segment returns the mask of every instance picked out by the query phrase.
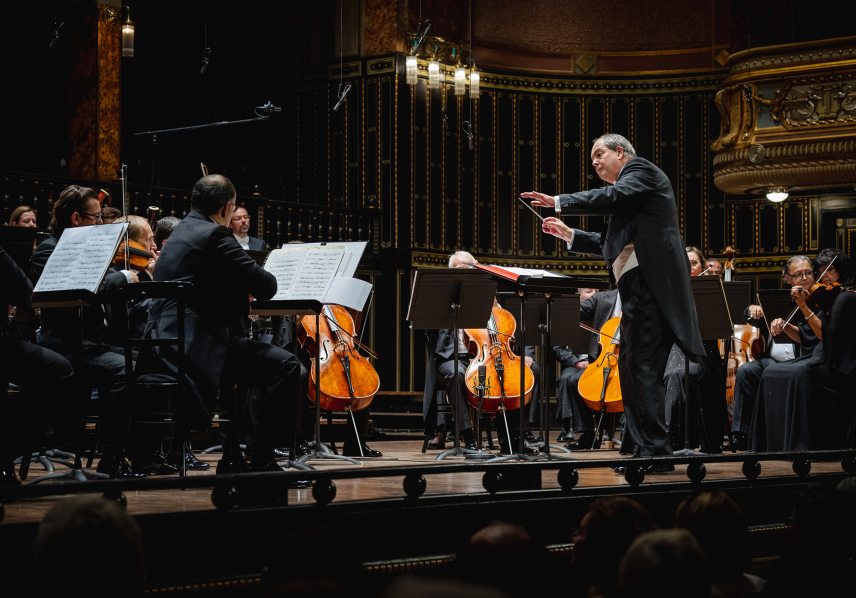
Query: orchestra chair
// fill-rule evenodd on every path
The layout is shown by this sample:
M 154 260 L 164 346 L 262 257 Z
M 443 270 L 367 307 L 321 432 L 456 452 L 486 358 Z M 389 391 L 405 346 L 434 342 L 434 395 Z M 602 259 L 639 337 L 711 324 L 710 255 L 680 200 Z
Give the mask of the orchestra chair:
M 53 429 L 44 434 L 34 434 L 31 439 L 28 453 L 35 454 L 33 449 L 39 445 L 39 454 L 44 453 L 53 463 L 60 463 L 70 468 L 66 471 L 58 472 L 46 467 L 48 473 L 30 480 L 34 484 L 53 479 L 83 481 L 94 479 L 106 479 L 110 476 L 91 469 L 94 454 L 99 442 L 99 424 L 102 408 L 102 398 L 109 391 L 106 387 L 102 389 L 94 387 L 76 371 L 70 382 L 70 387 L 67 395 L 70 399 L 69 413 L 63 417 L 58 429 Z M 55 440 L 67 437 L 74 452 L 68 452 L 44 448 L 43 436 L 53 436 Z M 22 459 L 19 469 L 19 476 L 22 482 L 26 480 L 29 472 L 29 460 Z M 85 466 L 83 460 L 83 454 L 89 452 Z M 93 401 L 93 394 L 98 391 L 98 399 Z
M 187 387 L 185 347 L 185 318 L 186 304 L 193 289 L 192 283 L 185 281 L 158 281 L 124 285 L 117 292 L 118 301 L 113 302 L 113 321 L 120 326 L 124 337 L 124 350 L 127 380 L 126 389 L 130 412 L 128 437 L 150 437 L 173 438 L 175 451 L 178 456 L 178 470 L 181 477 L 186 476 L 186 463 L 184 453 L 189 431 L 186 417 L 182 413 L 188 408 L 185 404 Z M 177 336 L 155 339 L 139 329 L 140 310 L 146 308 L 148 302 L 156 299 L 172 300 L 176 302 L 177 324 Z M 159 365 L 159 361 L 153 350 L 159 347 L 171 348 L 176 354 L 177 372 L 171 373 Z

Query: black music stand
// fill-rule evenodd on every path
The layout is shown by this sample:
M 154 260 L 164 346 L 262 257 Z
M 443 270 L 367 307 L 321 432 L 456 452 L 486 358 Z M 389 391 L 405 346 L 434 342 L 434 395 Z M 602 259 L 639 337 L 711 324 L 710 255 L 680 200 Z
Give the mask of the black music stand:
M 293 438 L 289 458 L 284 465 L 278 461 L 279 466 L 287 468 L 292 467 L 303 471 L 315 469 L 306 461 L 314 459 L 328 459 L 344 461 L 361 466 L 360 461 L 344 455 L 339 455 L 327 450 L 321 443 L 320 423 L 321 419 L 320 396 L 320 389 L 316 386 L 314 442 L 310 443 L 313 447 L 313 451 L 296 459 L 296 432 Z M 319 300 L 267 300 L 267 301 L 253 301 L 251 312 L 260 315 L 301 315 L 314 314 L 316 327 L 316 331 L 320 329 L 320 315 L 324 306 Z M 316 342 L 315 361 L 315 374 L 316 384 L 320 386 L 320 343 Z
M 524 326 L 518 326 L 518 331 L 532 329 L 539 330 L 542 359 L 539 387 L 540 391 L 539 404 L 539 431 L 544 440 L 539 444 L 543 449 L 543 454 L 547 459 L 551 459 L 550 451 L 551 447 L 562 452 L 571 453 L 565 447 L 549 444 L 550 430 L 548 411 L 548 405 L 550 394 L 548 385 L 552 386 L 556 378 L 552 374 L 555 361 L 553 350 L 554 345 L 576 345 L 579 337 L 579 326 L 580 304 L 579 295 L 546 294 L 542 297 L 531 297 L 526 300 L 526 309 L 522 310 L 520 296 L 509 296 L 504 302 L 504 307 L 510 311 L 518 310 L 524 320 Z M 515 343 L 521 355 L 525 354 L 525 346 L 521 344 L 524 340 L 515 338 Z M 554 310 L 562 316 L 553 320 L 552 315 Z M 524 415 L 521 407 L 521 430 Z
M 733 325 L 722 281 L 719 277 L 709 276 L 699 277 L 691 277 L 691 286 L 695 303 L 700 333 L 702 340 L 730 339 L 733 334 Z M 684 434 L 684 448 L 674 452 L 675 455 L 685 456 L 701 454 L 690 448 L 689 413 L 690 398 L 689 393 L 689 359 L 685 352 L 684 357 L 684 379 L 682 384 L 684 400 L 683 416 Z M 699 399 L 697 415 L 701 436 L 709 438 L 705 426 L 701 401 Z
M 484 328 L 490 317 L 494 299 L 496 295 L 497 285 L 487 274 L 476 270 L 460 269 L 446 269 L 442 270 L 417 270 L 414 278 L 407 318 L 412 328 L 432 330 L 441 329 L 452 329 L 454 339 L 457 344 L 458 331 L 463 328 Z M 459 406 L 464 399 L 460 395 L 460 385 L 455 384 L 453 400 L 456 409 L 454 447 L 437 455 L 436 460 L 442 460 L 449 456 L 476 454 L 480 452 L 460 447 L 461 422 L 457 415 Z M 458 353 L 457 348 L 454 352 L 454 371 L 456 376 L 458 371 Z

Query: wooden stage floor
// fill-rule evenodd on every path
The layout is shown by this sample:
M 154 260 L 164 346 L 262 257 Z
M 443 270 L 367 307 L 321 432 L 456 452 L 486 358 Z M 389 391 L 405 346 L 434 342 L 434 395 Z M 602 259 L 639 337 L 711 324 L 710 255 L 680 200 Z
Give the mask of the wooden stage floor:
M 384 457 L 362 459 L 358 465 L 341 460 L 314 457 L 307 462 L 315 469 L 311 476 L 330 472 L 335 484 L 335 504 L 357 501 L 372 501 L 405 497 L 404 474 L 392 476 L 389 468 L 423 470 L 425 485 L 423 497 L 450 495 L 470 495 L 489 494 L 485 488 L 483 460 L 471 460 L 458 455 L 437 461 L 438 450 L 421 453 L 422 439 L 404 439 L 372 440 L 370 446 L 383 452 Z M 134 515 L 215 511 L 211 484 L 198 487 L 147 489 L 147 483 L 178 479 L 174 475 L 152 477 L 141 481 L 132 489 L 124 491 L 128 511 Z M 554 465 L 575 461 L 586 464 L 578 470 L 577 489 L 609 488 L 614 489 L 630 486 L 624 476 L 615 472 L 611 465 L 621 457 L 616 449 L 567 452 L 555 449 L 560 444 L 552 444 L 550 463 Z M 56 495 L 20 499 L 6 503 L 3 524 L 39 522 L 44 514 L 61 496 Z M 742 461 L 706 463 L 704 481 L 745 480 Z M 674 472 L 646 475 L 639 487 L 688 482 L 687 464 L 678 463 Z M 762 461 L 759 480 L 770 477 L 796 477 L 791 460 Z M 288 489 L 288 506 L 311 505 L 317 502 L 312 488 Z M 540 488 L 545 490 L 561 488 L 556 468 L 545 467 L 533 475 L 540 475 Z M 842 473 L 841 461 L 811 462 L 811 474 Z M 203 472 L 187 472 L 193 482 L 200 476 L 214 476 L 219 455 L 198 453 L 199 458 L 211 464 L 211 469 Z M 41 466 L 33 463 L 25 485 L 44 473 Z M 61 492 L 62 482 L 46 481 L 37 485 Z M 431 469 L 451 465 L 455 470 L 432 474 Z M 65 466 L 57 464 L 56 471 L 63 471 Z M 547 459 L 541 458 L 534 462 L 546 463 Z M 292 467 L 283 470 L 297 474 Z

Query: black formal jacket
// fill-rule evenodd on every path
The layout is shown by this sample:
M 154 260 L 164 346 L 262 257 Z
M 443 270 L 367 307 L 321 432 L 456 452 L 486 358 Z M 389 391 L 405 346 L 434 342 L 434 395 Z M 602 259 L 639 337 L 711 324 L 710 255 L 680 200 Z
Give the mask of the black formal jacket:
M 453 358 L 456 351 L 456 343 L 454 337 L 454 331 L 449 329 L 441 329 L 436 331 L 426 331 L 426 340 L 428 352 L 428 361 L 426 365 L 426 375 L 423 396 L 423 416 L 427 420 L 429 409 L 433 401 L 437 386 L 437 370 L 440 364 Z M 460 358 L 462 362 L 469 364 L 469 359 Z
M 264 240 L 250 236 L 249 239 L 249 250 L 256 251 L 264 251 L 266 248 L 266 244 Z
M 270 299 L 277 290 L 276 278 L 257 264 L 238 243 L 231 231 L 197 210 L 192 210 L 175 228 L 158 259 L 154 274 L 155 281 L 183 280 L 193 283 L 193 291 L 186 310 L 185 329 L 189 384 L 201 410 L 190 414 L 195 425 L 207 425 L 218 393 L 228 347 L 233 340 L 244 336 L 250 294 L 257 299 Z M 153 338 L 174 337 L 177 329 L 176 305 L 173 300 L 154 300 L 149 311 L 149 327 Z M 174 369 L 174 356 L 163 350 L 162 359 Z
M 679 345 L 689 354 L 700 360 L 705 356 L 690 284 L 689 265 L 684 246 L 679 233 L 674 194 L 669 180 L 663 171 L 647 160 L 637 157 L 627 162 L 622 169 L 615 184 L 591 190 L 559 195 L 559 205 L 563 214 L 583 214 L 600 213 L 609 215 L 607 231 L 600 236 L 575 229 L 571 250 L 603 255 L 610 267 L 627 244 L 633 243 L 641 272 L 656 298 L 660 312 L 664 315 L 676 337 Z

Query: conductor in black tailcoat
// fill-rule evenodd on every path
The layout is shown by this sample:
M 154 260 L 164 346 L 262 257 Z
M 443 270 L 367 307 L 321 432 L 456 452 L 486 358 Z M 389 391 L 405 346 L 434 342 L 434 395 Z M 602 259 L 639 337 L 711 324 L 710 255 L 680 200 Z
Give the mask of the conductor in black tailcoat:
M 616 279 L 622 306 L 621 342 L 619 368 L 627 430 L 637 445 L 639 456 L 667 455 L 672 452 L 665 416 L 663 374 L 672 344 L 676 343 L 696 362 L 705 356 L 689 281 L 689 264 L 679 232 L 674 195 L 670 181 L 663 171 L 647 160 L 638 157 L 629 141 L 620 135 L 607 133 L 594 141 L 591 153 L 592 163 L 599 177 L 609 184 L 600 188 L 555 196 L 533 191 L 521 193 L 521 197 L 531 199 L 533 206 L 554 208 L 557 216 L 545 218 L 542 230 L 565 240 L 569 251 L 603 255 Z M 609 214 L 607 230 L 601 235 L 567 227 L 558 216 L 562 214 L 594 214 Z
M 292 353 L 270 344 L 246 338 L 244 325 L 249 311 L 249 298 L 270 299 L 277 290 L 276 278 L 257 264 L 240 246 L 228 227 L 235 208 L 236 191 L 231 182 L 221 175 L 208 175 L 196 182 L 191 197 L 192 210 L 175 228 L 159 257 L 154 274 L 154 280 L 181 280 L 193 283 L 193 295 L 188 301 L 185 324 L 185 348 L 188 362 L 187 369 L 193 402 L 191 423 L 197 426 L 208 425 L 221 381 L 262 386 L 258 425 L 251 469 L 259 471 L 276 470 L 275 448 L 292 445 L 295 413 L 300 385 L 300 363 Z M 149 323 L 154 338 L 174 337 L 176 332 L 176 303 L 172 300 L 156 300 L 150 308 Z M 226 453 L 237 445 L 224 442 L 224 456 L 217 472 L 232 472 L 243 469 L 242 457 Z M 171 369 L 175 370 L 175 356 L 164 351 L 161 358 Z

